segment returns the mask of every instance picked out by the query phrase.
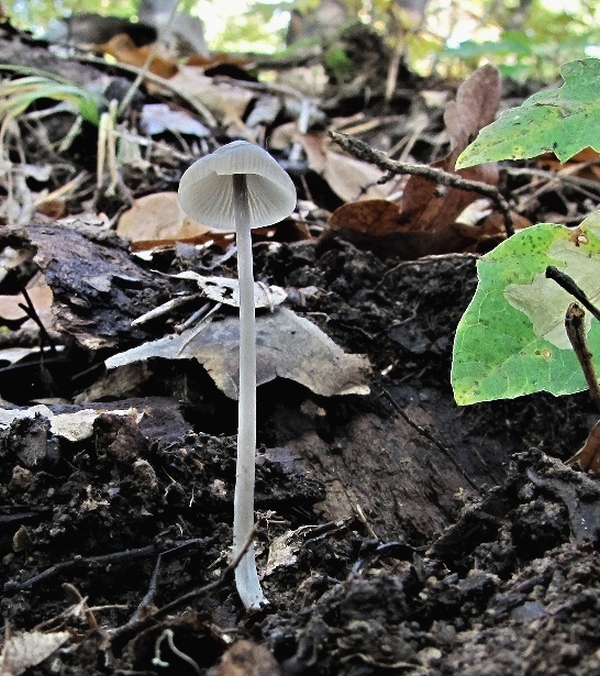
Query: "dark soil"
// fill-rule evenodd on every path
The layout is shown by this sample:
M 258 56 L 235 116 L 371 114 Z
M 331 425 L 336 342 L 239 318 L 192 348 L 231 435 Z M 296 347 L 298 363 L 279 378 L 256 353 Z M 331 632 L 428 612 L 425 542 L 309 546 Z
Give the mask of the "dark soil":
M 269 647 L 282 674 L 513 674 L 599 674 L 598 644 L 600 488 L 595 480 L 564 466 L 561 460 L 581 444 L 594 412 L 583 395 L 558 400 L 545 396 L 459 409 L 453 404 L 448 379 L 453 329 L 474 288 L 474 257 L 457 255 L 404 263 L 384 262 L 341 242 L 321 253 L 305 243 L 258 248 L 259 273 L 282 285 L 321 289 L 301 311 L 317 320 L 346 350 L 367 353 L 374 368 L 370 396 L 322 400 L 289 381 L 276 382 L 258 389 L 261 412 L 257 494 L 259 563 L 264 570 L 268 548 L 278 544 L 282 551 L 263 582 L 272 606 L 260 614 L 245 616 L 228 577 L 217 583 L 228 562 L 234 466 L 233 410 L 205 377 L 194 378 L 199 368 L 155 364 L 143 383 L 144 396 L 105 403 L 88 439 L 71 443 L 52 433 L 43 415 L 22 420 L 2 429 L 2 473 L 3 618 L 14 628 L 65 627 L 74 635 L 71 646 L 29 674 L 193 673 L 180 658 L 163 648 L 164 667 L 151 666 L 161 635 L 171 627 L 177 647 L 196 661 L 202 673 L 215 664 L 233 639 L 247 638 Z M 111 414 L 111 408 L 138 412 L 125 417 Z M 176 381 L 188 381 L 187 399 Z
M 295 382 L 279 379 L 259 388 L 256 544 L 262 580 L 270 607 L 248 615 L 235 595 L 230 560 L 236 409 L 196 362 L 158 360 L 105 373 L 103 358 L 164 334 L 161 322 L 132 330 L 130 321 L 187 287 L 163 274 L 206 264 L 193 251 L 174 249 L 145 264 L 130 254 L 126 243 L 79 223 L 67 230 L 49 224 L 2 230 L 2 245 L 35 252 L 24 275 L 39 266 L 53 290 L 57 329 L 67 349 L 43 360 L 36 358 L 0 369 L 3 411 L 41 401 L 49 407 L 0 426 L 0 541 L 2 559 L 0 611 L 8 632 L 68 631 L 65 645 L 25 673 L 38 676 L 211 674 L 215 676 L 365 676 L 379 674 L 490 676 L 590 676 L 600 674 L 600 486 L 596 479 L 563 464 L 581 445 L 597 415 L 586 394 L 557 399 L 543 394 L 459 409 L 453 401 L 449 376 L 454 330 L 475 289 L 475 255 L 459 253 L 408 261 L 380 258 L 341 240 L 256 243 L 256 277 L 289 290 L 289 307 L 317 324 L 347 352 L 367 355 L 372 367 L 370 394 L 321 398 Z M 53 415 L 97 410 L 88 433 L 69 440 L 51 428 Z M 90 282 L 90 271 L 111 283 Z M 231 260 L 219 269 L 231 275 Z

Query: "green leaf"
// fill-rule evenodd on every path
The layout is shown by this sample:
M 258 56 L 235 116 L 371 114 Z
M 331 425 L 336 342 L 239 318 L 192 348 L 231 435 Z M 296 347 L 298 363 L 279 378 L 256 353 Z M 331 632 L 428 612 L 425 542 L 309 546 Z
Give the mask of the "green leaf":
M 481 130 L 477 138 L 462 152 L 457 161 L 455 168 L 459 169 L 487 162 L 534 157 L 545 152 L 554 152 L 560 161 L 564 162 L 588 146 L 600 151 L 600 59 L 588 58 L 567 63 L 562 66 L 561 73 L 565 82 L 560 88 L 539 92 L 524 101 L 521 106 L 506 111 L 494 122 Z
M 586 383 L 575 354 L 571 348 L 564 327 L 564 318 L 567 307 L 574 299 L 555 282 L 545 277 L 546 266 L 552 265 L 571 276 L 596 306 L 600 297 L 600 212 L 593 212 L 577 229 L 546 223 L 530 227 L 514 235 L 478 261 L 477 268 L 479 281 L 475 295 L 459 323 L 455 337 L 451 381 L 457 403 L 463 405 L 490 400 L 515 397 L 539 391 L 548 391 L 556 396 L 586 390 Z M 586 314 L 587 338 L 596 366 L 600 368 L 600 323 Z

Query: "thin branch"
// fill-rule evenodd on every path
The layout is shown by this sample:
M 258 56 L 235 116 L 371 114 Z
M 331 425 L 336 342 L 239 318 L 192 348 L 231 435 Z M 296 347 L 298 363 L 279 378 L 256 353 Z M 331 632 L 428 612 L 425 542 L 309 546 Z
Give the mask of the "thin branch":
M 600 387 L 594 365 L 592 359 L 592 352 L 589 350 L 584 323 L 585 312 L 576 302 L 572 302 L 567 309 L 565 319 L 565 328 L 570 342 L 574 350 L 581 367 L 588 386 L 591 397 L 599 411 L 600 409 Z
M 338 145 L 358 159 L 374 164 L 391 175 L 383 178 L 380 182 L 386 182 L 392 175 L 406 174 L 424 177 L 440 185 L 478 193 L 492 200 L 503 214 L 507 237 L 515 233 L 509 205 L 496 187 L 477 181 L 466 179 L 455 173 L 421 164 L 414 164 L 392 160 L 386 154 L 371 147 L 367 144 L 360 140 L 337 132 L 330 131 L 329 135 Z
M 588 196 L 597 199 L 600 192 L 600 182 L 567 173 L 563 170 L 556 171 L 550 170 L 525 167 L 506 167 L 505 170 L 508 175 L 516 177 L 522 176 L 531 177 L 537 177 L 543 179 L 552 184 L 559 182 L 580 191 Z
M 235 570 L 253 542 L 256 531 L 256 524 L 249 534 L 242 548 L 223 571 L 218 579 L 203 586 L 192 590 L 157 609 L 153 612 L 149 612 L 142 618 L 136 617 L 125 624 L 109 632 L 112 645 L 125 645 L 139 632 L 155 623 L 161 618 L 193 600 L 217 589 L 234 577 Z
M 20 582 L 11 580 L 4 584 L 4 593 L 11 594 L 21 591 L 30 589 L 42 582 L 45 582 L 56 575 L 78 568 L 83 567 L 113 565 L 127 562 L 152 555 L 158 550 L 153 543 L 152 545 L 147 546 L 104 555 L 85 557 L 75 557 L 69 560 L 57 563 L 51 566 L 38 574 Z
M 545 273 L 546 277 L 554 281 L 572 296 L 600 322 L 600 311 L 589 299 L 585 293 L 573 279 L 568 275 L 554 266 L 547 266 Z

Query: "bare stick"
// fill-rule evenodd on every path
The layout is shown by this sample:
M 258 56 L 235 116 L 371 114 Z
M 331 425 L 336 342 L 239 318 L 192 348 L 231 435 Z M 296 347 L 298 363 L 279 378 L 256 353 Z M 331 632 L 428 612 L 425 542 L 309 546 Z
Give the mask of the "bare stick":
M 554 266 L 548 266 L 545 272 L 545 276 L 554 281 L 572 296 L 600 322 L 600 310 L 594 306 L 585 293 L 571 277 Z
M 438 184 L 463 190 L 475 192 L 492 199 L 504 216 L 504 223 L 507 236 L 514 234 L 514 227 L 509 205 L 497 188 L 482 182 L 466 179 L 455 173 L 421 164 L 413 164 L 390 159 L 386 154 L 371 147 L 367 144 L 360 140 L 337 132 L 330 131 L 329 134 L 332 139 L 345 150 L 357 158 L 373 164 L 386 171 L 391 175 L 406 174 L 424 177 Z M 386 176 L 380 182 L 386 182 L 390 177 Z
M 592 359 L 592 354 L 589 349 L 585 333 L 584 321 L 585 311 L 578 303 L 574 302 L 568 306 L 565 317 L 565 327 L 567 335 L 579 362 L 581 367 L 589 389 L 591 397 L 600 411 L 600 387 L 594 365 Z
M 248 535 L 244 545 L 230 563 L 222 572 L 219 578 L 199 588 L 194 589 L 159 608 L 153 612 L 149 612 L 141 618 L 134 618 L 125 624 L 109 632 L 112 644 L 118 643 L 124 645 L 135 635 L 144 629 L 154 624 L 162 617 L 173 612 L 183 605 L 218 588 L 234 576 L 235 571 L 253 542 L 256 526 Z

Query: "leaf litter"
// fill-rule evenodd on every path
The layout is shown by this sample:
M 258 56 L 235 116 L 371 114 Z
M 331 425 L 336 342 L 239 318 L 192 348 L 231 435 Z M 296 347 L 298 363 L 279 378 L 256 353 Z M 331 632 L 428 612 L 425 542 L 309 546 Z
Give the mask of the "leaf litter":
M 0 188 L 16 200 L 3 211 L 2 244 L 19 252 L 20 262 L 3 278 L 3 295 L 18 295 L 30 276 L 42 272 L 52 293 L 52 326 L 44 314 L 44 331 L 9 329 L 7 347 L 49 339 L 57 353 L 38 352 L 0 369 L 0 386 L 8 419 L 0 428 L 0 519 L 4 562 L 2 613 L 11 627 L 43 645 L 39 673 L 183 672 L 228 674 L 236 663 L 278 674 L 480 673 L 490 669 L 584 675 L 597 673 L 598 533 L 592 526 L 597 502 L 594 480 L 561 464 L 580 444 L 592 410 L 581 396 L 558 404 L 542 395 L 457 413 L 448 386 L 452 333 L 473 292 L 476 255 L 505 237 L 502 219 L 491 231 L 482 226 L 490 212 L 483 207 L 469 235 L 454 226 L 479 193 L 417 177 L 390 181 L 386 170 L 331 143 L 322 128 L 350 133 L 375 148 L 424 168 L 439 165 L 453 176 L 456 151 L 494 114 L 498 103 L 498 75 L 486 67 L 458 90 L 454 106 L 426 92 L 441 85 L 408 74 L 381 115 L 386 51 L 377 47 L 376 34 L 358 28 L 345 35 L 345 45 L 361 45 L 352 80 L 329 82 L 325 101 L 287 85 L 259 82 L 250 71 L 238 77 L 211 75 L 211 62 L 146 74 L 146 87 L 173 111 L 184 109 L 207 129 L 141 129 L 132 113 L 150 102 L 143 88 L 106 138 L 117 148 L 106 174 L 118 179 L 113 195 L 96 180 L 96 129 L 78 121 L 77 112 L 53 110 L 44 118 L 24 112 L 28 133 L 12 124 L 7 137 L 19 153 L 9 155 Z M 224 282 L 219 301 L 203 297 L 190 270 L 205 278 L 232 278 L 232 243 L 209 232 L 189 235 L 174 211 L 147 230 L 144 216 L 134 218 L 129 235 L 145 244 L 142 256 L 111 231 L 127 210 L 149 196 L 173 193 L 182 171 L 194 159 L 233 137 L 262 142 L 283 121 L 272 150 L 297 181 L 301 198 L 297 220 L 268 229 L 256 239 L 256 269 L 264 285 L 285 288 L 287 301 L 258 315 L 266 330 L 265 384 L 259 388 L 260 427 L 257 469 L 258 553 L 263 571 L 271 543 L 281 544 L 282 565 L 272 566 L 264 581 L 277 606 L 245 619 L 231 588 L 228 550 L 233 483 L 235 369 L 229 344 L 236 332 L 235 309 L 219 308 L 201 331 L 179 329 L 191 315 L 232 295 Z M 529 175 L 477 167 L 471 177 L 511 198 L 510 207 L 526 222 L 578 222 L 596 193 L 577 175 L 571 183 L 532 164 Z M 4 63 L 38 60 L 82 85 L 97 87 L 122 101 L 131 86 L 131 58 L 141 67 L 149 52 L 134 53 L 108 71 L 103 60 L 55 60 L 44 46 L 13 40 L 1 56 Z M 174 356 L 121 366 L 120 385 L 111 390 L 104 363 L 168 342 L 191 351 L 209 332 L 213 381 L 194 358 Z M 58 169 L 33 178 L 18 165 L 22 156 L 33 166 L 58 139 L 62 150 L 46 159 Z M 75 427 L 66 438 L 52 424 L 64 414 Z M 348 234 L 347 219 L 356 222 L 365 247 Z M 540 170 L 552 190 L 533 193 Z M 50 196 L 61 211 L 60 220 L 45 214 Z M 407 232 L 421 239 L 417 246 L 397 243 Z M 372 101 L 365 100 L 363 82 L 375 82 Z M 314 344 L 323 344 L 326 353 L 315 362 Z M 17 645 L 7 636 L 2 659 Z M 488 194 L 491 215 L 504 217 Z M 137 150 L 125 159 L 125 142 Z

